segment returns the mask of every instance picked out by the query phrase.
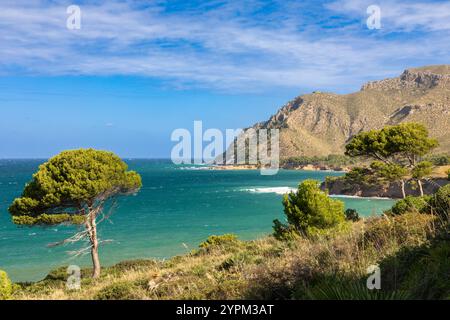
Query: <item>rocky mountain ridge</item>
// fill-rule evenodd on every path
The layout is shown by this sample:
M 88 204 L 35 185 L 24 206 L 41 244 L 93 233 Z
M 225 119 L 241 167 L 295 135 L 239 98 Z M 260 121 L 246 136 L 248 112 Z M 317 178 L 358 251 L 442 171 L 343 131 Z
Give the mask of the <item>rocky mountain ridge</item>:
M 253 129 L 267 129 L 276 128 L 280 129 L 280 157 L 285 158 L 299 156 L 325 156 L 331 154 L 342 154 L 345 145 L 352 136 L 362 131 L 373 129 L 378 129 L 386 125 L 392 125 L 404 122 L 420 122 L 427 126 L 431 135 L 439 139 L 440 145 L 436 152 L 450 153 L 450 65 L 438 65 L 405 70 L 399 77 L 369 82 L 363 85 L 360 91 L 348 94 L 325 93 L 316 91 L 310 94 L 301 95 L 281 107 L 278 112 L 264 122 L 254 124 Z

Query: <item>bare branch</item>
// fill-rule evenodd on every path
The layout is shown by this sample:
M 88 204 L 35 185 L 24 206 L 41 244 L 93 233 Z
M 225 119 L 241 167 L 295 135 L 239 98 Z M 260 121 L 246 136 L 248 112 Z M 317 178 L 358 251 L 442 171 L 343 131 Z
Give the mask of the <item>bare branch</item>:
M 72 243 L 80 241 L 88 237 L 88 230 L 83 230 L 68 238 L 61 241 L 48 244 L 47 247 L 54 247 L 67 244 L 68 243 Z

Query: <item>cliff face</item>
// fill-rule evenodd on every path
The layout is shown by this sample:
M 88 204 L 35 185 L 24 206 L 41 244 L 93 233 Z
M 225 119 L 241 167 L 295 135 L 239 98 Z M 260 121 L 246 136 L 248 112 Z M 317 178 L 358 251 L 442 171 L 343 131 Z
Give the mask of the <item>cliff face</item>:
M 437 152 L 450 152 L 450 65 L 439 65 L 405 70 L 399 77 L 366 83 L 359 92 L 343 95 L 328 93 L 316 92 L 300 96 L 289 102 L 267 121 L 254 125 L 253 128 L 280 128 L 280 157 L 285 158 L 295 156 L 321 156 L 343 153 L 345 145 L 353 135 L 365 130 L 378 129 L 386 125 L 391 125 L 403 122 L 420 122 L 427 126 L 431 135 L 437 138 L 441 144 Z

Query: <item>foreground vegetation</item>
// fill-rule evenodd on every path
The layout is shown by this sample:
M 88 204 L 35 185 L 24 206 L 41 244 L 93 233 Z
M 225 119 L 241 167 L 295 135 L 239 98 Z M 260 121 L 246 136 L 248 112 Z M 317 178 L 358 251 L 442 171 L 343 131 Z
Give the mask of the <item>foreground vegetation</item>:
M 421 207 L 419 211 L 414 204 L 406 206 L 397 205 L 396 214 L 389 212 L 383 216 L 366 218 L 355 222 L 347 221 L 348 228 L 342 228 L 339 232 L 313 235 L 302 234 L 289 240 L 280 241 L 271 236 L 253 241 L 240 241 L 234 235 L 212 236 L 189 254 L 175 257 L 166 261 L 148 260 L 125 261 L 111 267 L 104 268 L 100 277 L 96 279 L 90 278 L 91 269 L 82 270 L 81 290 L 67 290 L 66 285 L 67 274 L 65 268 L 54 270 L 44 280 L 34 283 L 16 283 L 9 298 L 16 299 L 317 299 L 450 299 L 450 237 L 448 220 L 450 187 L 442 187 L 439 194 L 427 202 L 427 207 Z M 381 272 L 381 290 L 367 290 L 367 268 L 371 265 L 379 265 Z

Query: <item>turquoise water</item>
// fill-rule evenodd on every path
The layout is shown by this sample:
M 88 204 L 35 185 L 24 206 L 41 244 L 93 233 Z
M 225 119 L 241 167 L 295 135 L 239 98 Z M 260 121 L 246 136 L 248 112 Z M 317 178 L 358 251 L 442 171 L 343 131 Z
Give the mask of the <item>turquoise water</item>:
M 279 174 L 272 176 L 263 176 L 257 171 L 220 171 L 183 169 L 163 160 L 128 160 L 130 168 L 139 172 L 143 179 L 143 188 L 137 195 L 121 198 L 110 220 L 99 225 L 99 236 L 104 240 L 113 240 L 100 248 L 100 257 L 103 265 L 110 265 L 122 260 L 140 258 L 166 258 L 190 251 L 211 234 L 235 233 L 242 239 L 253 239 L 270 233 L 273 219 L 283 219 L 281 200 L 282 193 L 288 189 L 296 187 L 299 181 L 310 178 L 322 180 L 328 175 L 339 175 L 339 173 L 280 170 Z M 43 228 L 18 227 L 12 224 L 7 209 L 12 200 L 21 194 L 23 187 L 42 161 L 38 160 L 0 160 L 0 269 L 6 270 L 14 281 L 31 281 L 43 278 L 51 269 L 62 265 L 75 264 L 86 266 L 90 265 L 89 256 L 74 258 L 67 252 L 81 248 L 82 244 L 50 248 L 46 245 L 67 238 L 76 231 L 75 227 L 60 226 Z M 392 200 L 342 198 L 347 207 L 355 208 L 364 215 L 378 213 L 392 205 Z

